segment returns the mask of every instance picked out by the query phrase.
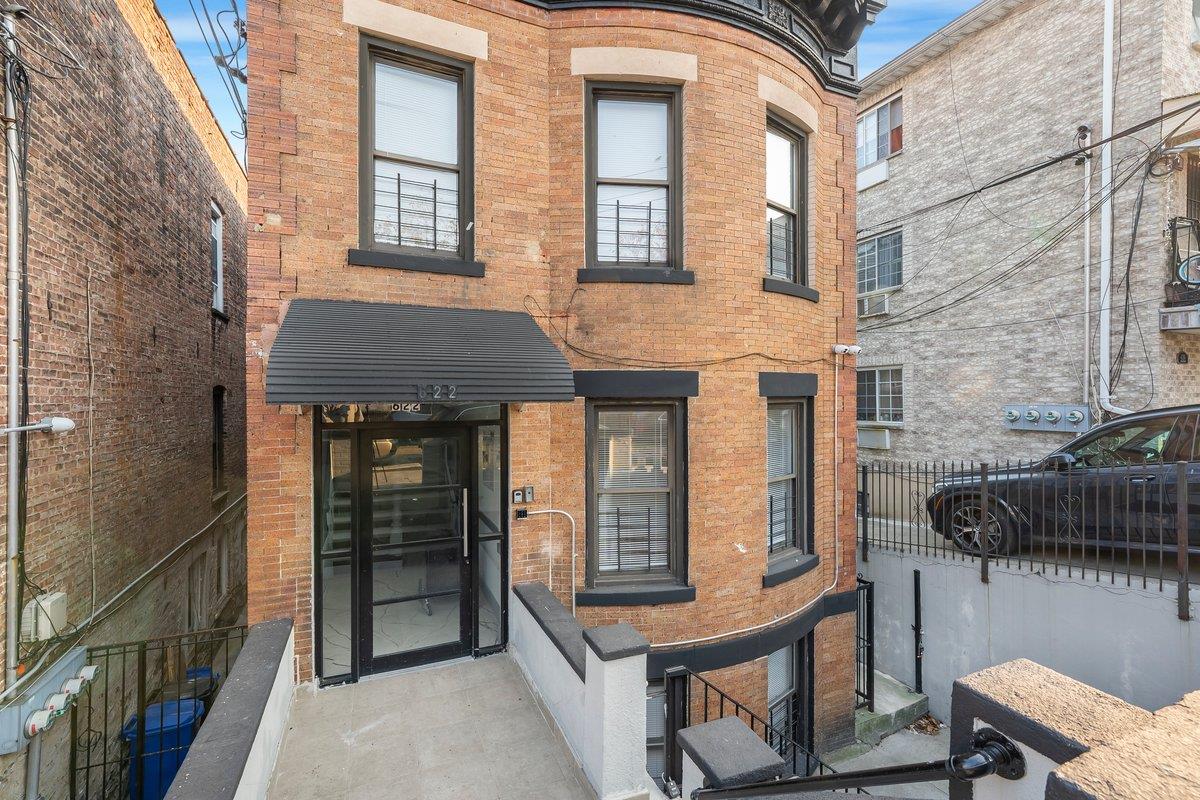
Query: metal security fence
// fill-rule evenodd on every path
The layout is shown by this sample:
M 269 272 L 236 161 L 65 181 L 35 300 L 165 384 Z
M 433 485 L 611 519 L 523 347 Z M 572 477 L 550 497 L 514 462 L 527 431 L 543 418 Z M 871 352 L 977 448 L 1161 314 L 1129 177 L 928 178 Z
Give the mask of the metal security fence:
M 1188 619 L 1189 585 L 1200 577 L 1200 462 L 1163 462 L 1144 457 L 1143 463 L 1103 463 L 1105 455 L 1098 453 L 1095 464 L 1052 458 L 1037 462 L 881 462 L 861 466 L 859 493 L 861 557 L 868 561 L 872 548 L 976 563 L 985 583 L 993 565 L 1125 586 L 1178 592 L 1180 618 Z
M 869 712 L 874 712 L 874 664 L 875 660 L 874 639 L 874 584 L 858 575 L 857 584 L 856 649 L 856 688 L 857 708 L 866 708 Z
M 79 698 L 70 711 L 70 799 L 75 800 L 147 800 L 164 796 L 196 733 L 245 641 L 248 627 L 241 625 L 161 638 L 88 648 L 88 663 L 101 667 L 97 678 Z

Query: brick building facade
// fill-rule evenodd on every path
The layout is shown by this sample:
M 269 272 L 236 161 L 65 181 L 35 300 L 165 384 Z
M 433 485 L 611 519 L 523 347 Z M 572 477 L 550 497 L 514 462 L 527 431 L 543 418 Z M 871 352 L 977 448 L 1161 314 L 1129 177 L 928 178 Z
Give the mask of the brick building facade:
M 64 69 L 44 62 L 50 42 L 31 21 L 17 21 L 17 38 L 29 47 L 31 98 L 28 113 L 29 420 L 68 416 L 77 426 L 67 434 L 29 433 L 23 601 L 65 592 L 67 629 L 60 633 L 63 644 L 104 644 L 182 633 L 192 625 L 236 620 L 244 611 L 244 490 L 245 173 L 231 150 L 152 0 L 51 0 L 34 4 L 33 16 L 77 55 L 83 69 Z M 67 784 L 66 725 L 47 733 L 42 781 L 55 792 Z M 213 209 L 219 209 L 224 298 L 221 312 L 213 310 Z M 24 757 L 0 756 L 0 796 L 20 796 Z M 46 642 L 25 643 L 20 654 L 26 668 L 48 651 Z M 213 416 L 217 387 L 223 387 L 223 429 L 217 435 Z M 223 463 L 214 463 L 215 439 L 222 443 Z M 204 579 L 189 591 L 189 568 Z
M 713 681 L 766 714 L 768 653 L 795 644 L 792 678 L 813 674 L 815 704 L 802 697 L 820 744 L 846 741 L 854 725 L 853 362 L 839 363 L 831 346 L 854 339 L 852 277 L 854 64 L 794 31 L 835 33 L 788 5 L 739 26 L 687 6 L 559 8 L 515 1 L 250 0 L 250 316 L 248 321 L 249 599 L 251 621 L 287 616 L 295 619 L 297 666 L 301 679 L 334 682 L 446 655 L 490 652 L 505 645 L 504 606 L 513 583 L 543 581 L 587 625 L 629 621 L 652 642 L 650 691 L 666 663 L 712 652 Z M 792 154 L 795 181 L 788 236 L 790 279 L 768 275 L 764 185 L 768 119 Z M 782 539 L 769 550 L 768 406 L 786 400 L 795 479 L 777 511 Z M 659 135 L 667 158 L 614 181 L 664 199 L 607 211 L 609 159 L 634 158 Z M 451 541 L 462 523 L 465 574 L 454 551 L 412 553 L 411 531 L 423 524 Z M 442 203 L 404 176 L 436 174 L 463 200 Z M 405 153 L 445 136 L 448 158 Z M 444 492 L 447 507 L 412 499 L 411 491 Z M 389 497 L 413 502 L 420 514 L 385 509 Z M 430 123 L 419 137 L 405 127 L 414 117 Z M 445 618 L 450 628 L 431 632 L 423 621 Z M 460 446 L 472 476 L 454 468 Z M 432 85 L 458 99 L 441 106 Z M 393 101 L 414 115 L 389 116 Z
M 1111 416 L 1098 405 L 1099 307 L 1112 305 L 1113 403 L 1129 411 L 1191 403 L 1200 397 L 1200 356 L 1195 327 L 1188 331 L 1160 330 L 1160 310 L 1170 304 L 1186 309 L 1200 298 L 1177 295 L 1170 286 L 1171 221 L 1200 209 L 1200 184 L 1194 179 L 1189 213 L 1187 174 L 1199 175 L 1194 146 L 1196 118 L 1187 111 L 1114 141 L 1113 297 L 1100 297 L 1100 200 L 1110 187 L 1102 186 L 1099 149 L 1087 160 L 1071 159 L 973 198 L 922 211 L 1003 175 L 1071 150 L 1083 125 L 1094 144 L 1102 138 L 1103 1 L 989 0 L 865 78 L 859 117 L 878 136 L 881 107 L 893 141 L 860 155 L 859 203 L 860 259 L 860 371 L 864 373 L 859 415 L 861 460 L 1038 459 L 1089 426 L 1086 420 L 1062 430 L 1018 430 L 1004 411 L 1046 410 L 1048 404 L 1089 409 L 1092 425 Z M 1196 27 L 1190 0 L 1135 0 L 1117 5 L 1114 133 L 1195 102 L 1200 85 L 1200 54 L 1193 43 Z M 1165 150 L 1144 182 L 1146 153 L 1166 137 Z M 1084 229 L 1091 231 L 1090 279 L 1084 288 Z M 1084 172 L 1090 174 L 1092 194 L 1084 214 Z M 1129 257 L 1140 197 L 1141 209 L 1133 255 Z

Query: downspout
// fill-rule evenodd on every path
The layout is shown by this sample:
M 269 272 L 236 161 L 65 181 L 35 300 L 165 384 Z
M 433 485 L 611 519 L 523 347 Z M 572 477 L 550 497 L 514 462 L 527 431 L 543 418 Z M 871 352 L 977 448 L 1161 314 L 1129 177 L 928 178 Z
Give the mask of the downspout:
M 16 682 L 19 659 L 18 646 L 19 614 L 18 601 L 20 560 L 19 511 L 20 480 L 19 471 L 19 452 L 21 440 L 25 432 L 13 429 L 21 425 L 19 365 L 21 330 L 21 308 L 19 291 L 20 267 L 20 212 L 17 113 L 12 84 L 6 73 L 4 104 L 4 122 L 7 156 L 6 162 L 7 226 L 7 327 L 7 432 L 6 557 L 5 686 L 11 686 Z M 4 10 L 2 18 L 6 62 L 11 65 L 16 59 L 15 28 L 16 12 L 10 7 Z
M 1080 126 L 1078 134 L 1079 149 L 1084 150 L 1079 162 L 1083 168 L 1083 205 L 1084 211 L 1082 269 L 1083 267 L 1083 309 L 1082 322 L 1083 328 L 1082 351 L 1082 405 L 1090 411 L 1090 374 L 1091 370 L 1090 355 L 1091 323 L 1090 319 L 1091 247 L 1091 154 L 1085 151 L 1090 143 L 1091 128 L 1087 126 Z
M 1114 48 L 1115 0 L 1105 0 L 1104 11 L 1102 78 L 1102 115 L 1101 180 L 1099 291 L 1099 307 L 1098 330 L 1099 341 L 1098 366 L 1098 405 L 1102 410 L 1118 416 L 1133 413 L 1112 403 L 1111 391 L 1112 279 L 1114 214 L 1113 201 L 1112 137 L 1114 120 Z

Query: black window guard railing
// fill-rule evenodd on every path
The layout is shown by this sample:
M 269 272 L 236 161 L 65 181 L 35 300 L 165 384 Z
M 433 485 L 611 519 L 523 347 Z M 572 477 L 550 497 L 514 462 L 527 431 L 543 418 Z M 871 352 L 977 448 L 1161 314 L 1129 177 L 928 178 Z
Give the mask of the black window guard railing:
M 685 728 L 729 716 L 737 716 L 758 736 L 783 758 L 791 775 L 803 776 L 820 775 L 824 776 L 835 775 L 837 771 L 791 737 L 701 676 L 684 667 L 674 667 L 665 672 L 667 717 L 665 736 L 666 778 L 677 787 L 682 780 L 682 751 L 678 742 L 678 733 Z M 794 708 L 791 713 L 793 728 L 801 726 L 800 716 Z M 856 793 L 868 794 L 859 788 Z
M 1177 217 L 1170 219 L 1168 224 L 1171 242 L 1170 256 L 1168 264 L 1167 307 L 1200 304 L 1200 221 L 1194 218 Z
M 795 271 L 796 258 L 795 247 L 795 218 L 785 214 L 767 221 L 767 268 L 770 277 L 791 281 L 796 280 Z
M 632 266 L 667 266 L 670 261 L 670 222 L 668 206 L 643 203 L 619 202 L 597 204 L 596 223 L 596 255 L 598 263 Z
M 617 509 L 597 512 L 599 528 L 598 545 L 599 572 L 660 571 L 668 568 L 670 544 L 669 521 L 662 511 L 647 505 L 645 512 Z
M 789 494 L 779 497 L 768 494 L 768 550 L 769 554 L 792 547 L 797 546 L 797 520 L 794 496 Z
M 397 176 L 391 186 L 383 179 L 377 180 L 374 214 L 374 235 L 376 243 L 395 246 L 454 252 L 459 250 L 460 239 L 459 224 L 459 193 L 457 188 L 436 182 L 430 183 L 406 179 Z

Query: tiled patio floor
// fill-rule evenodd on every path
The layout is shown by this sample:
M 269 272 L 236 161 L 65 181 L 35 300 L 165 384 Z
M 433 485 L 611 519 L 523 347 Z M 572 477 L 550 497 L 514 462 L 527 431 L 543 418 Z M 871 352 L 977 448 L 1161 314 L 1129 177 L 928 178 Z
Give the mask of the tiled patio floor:
M 595 800 L 592 792 L 513 661 L 504 654 L 371 679 L 353 685 L 317 690 L 308 685 L 298 689 L 268 795 L 269 800 L 365 800 L 370 797 L 408 800 Z

